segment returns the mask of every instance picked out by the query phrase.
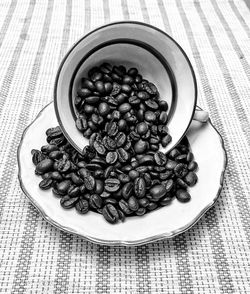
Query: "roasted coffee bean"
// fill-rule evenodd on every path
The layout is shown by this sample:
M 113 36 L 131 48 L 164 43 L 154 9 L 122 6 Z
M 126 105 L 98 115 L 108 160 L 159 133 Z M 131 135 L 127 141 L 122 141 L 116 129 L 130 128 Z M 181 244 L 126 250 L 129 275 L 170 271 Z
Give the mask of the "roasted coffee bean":
M 50 171 L 52 170 L 54 164 L 53 160 L 47 158 L 39 162 L 36 166 L 35 172 L 40 175 Z
M 166 187 L 164 185 L 161 184 L 153 186 L 150 190 L 150 194 L 153 198 L 158 199 L 162 198 L 167 192 Z
M 75 205 L 76 210 L 81 214 L 86 214 L 89 210 L 89 205 L 88 201 L 84 199 L 80 199 Z
M 161 206 L 165 206 L 170 204 L 172 201 L 172 197 L 166 196 L 165 197 L 161 199 L 160 204 Z
M 136 96 L 131 96 L 128 100 L 129 103 L 134 106 L 135 105 L 141 104 L 140 103 L 140 99 Z
M 87 88 L 80 88 L 77 90 L 77 94 L 82 98 L 85 98 L 89 96 L 91 93 L 91 91 Z
M 159 177 L 161 181 L 162 180 L 163 181 L 169 179 L 173 174 L 174 173 L 170 170 L 166 170 L 165 172 L 160 173 Z
M 125 221 L 125 215 L 121 210 L 117 209 L 119 215 L 119 219 L 123 222 Z
M 145 182 L 147 188 L 151 186 L 151 180 L 152 182 L 151 177 L 149 173 L 144 173 L 143 175 Z
M 163 111 L 167 111 L 168 109 L 168 103 L 167 102 L 163 100 L 159 100 L 159 108 Z
M 51 173 L 51 178 L 54 180 L 58 181 L 62 181 L 63 179 L 62 175 L 57 171 L 55 171 Z
M 132 89 L 130 85 L 128 84 L 122 84 L 121 89 L 122 92 L 129 95 L 131 93 Z
M 120 147 L 124 145 L 126 141 L 126 136 L 123 132 L 119 132 L 115 137 L 116 146 L 119 148 Z
M 150 111 L 146 111 L 145 114 L 145 120 L 149 122 L 155 122 L 156 120 L 156 116 L 154 112 Z
M 89 203 L 90 207 L 94 209 L 96 209 L 101 208 L 103 203 L 102 199 L 99 195 L 95 194 L 93 194 L 90 196 Z
M 109 204 L 115 205 L 116 206 L 118 202 L 116 199 L 112 198 L 105 198 L 104 201 L 104 205 Z
M 76 173 L 72 173 L 71 178 L 73 183 L 79 186 L 81 186 L 84 182 Z
M 38 150 L 33 151 L 35 150 L 33 148 L 32 162 L 36 165 L 43 160 L 47 158 L 47 156 L 40 151 Z
M 64 196 L 63 198 L 61 198 L 60 202 L 61 206 L 65 209 L 68 209 L 73 208 L 78 201 L 78 197 L 71 197 L 68 195 Z
M 146 171 L 150 171 L 149 170 L 148 166 L 139 166 L 135 169 L 140 173 L 143 173 L 141 174 L 148 172 Z
M 198 166 L 197 162 L 193 161 L 191 161 L 188 165 L 188 170 L 191 171 L 196 171 L 198 167 Z
M 112 193 L 115 192 L 120 189 L 120 183 L 119 179 L 115 178 L 109 178 L 105 180 L 105 184 L 104 189 L 108 192 Z
M 100 197 L 105 198 L 107 198 L 111 196 L 111 193 L 107 192 L 108 191 L 103 191 L 100 195 Z
M 135 170 L 131 170 L 130 172 L 129 170 L 129 177 L 132 179 L 130 180 L 134 180 L 139 177 L 139 172 Z M 131 165 L 132 167 L 132 162 Z
M 148 210 L 151 211 L 155 210 L 158 206 L 157 205 L 155 202 L 150 202 L 147 207 Z
M 139 111 L 138 109 L 137 116 L 138 120 L 142 122 L 144 119 L 144 110 L 140 109 Z
M 145 196 L 144 198 L 138 199 L 138 202 L 141 207 L 147 207 L 149 203 L 149 201 Z
M 128 152 L 121 147 L 117 149 L 118 159 L 120 163 L 124 163 L 128 161 L 129 160 L 129 156 Z
M 178 191 L 177 189 L 176 196 L 177 200 L 179 200 L 181 202 L 188 202 L 191 198 L 190 194 L 185 190 L 181 189 L 179 189 Z
M 70 180 L 66 180 L 64 181 L 63 181 L 57 184 L 56 188 L 58 192 L 62 195 L 66 195 L 69 188 L 71 184 L 71 181 Z
M 181 178 L 185 177 L 188 173 L 188 170 L 186 165 L 182 163 L 179 163 L 175 166 L 174 171 L 175 175 L 180 178 Z
M 93 145 L 94 149 L 98 152 L 97 153 L 101 155 L 105 155 L 106 151 L 106 150 L 103 144 L 97 141 L 95 141 Z
M 137 93 L 137 97 L 141 100 L 146 100 L 150 98 L 149 94 L 148 93 L 144 91 L 141 91 Z
M 140 140 L 137 141 L 134 146 L 134 150 L 136 154 L 142 154 L 146 151 L 148 147 L 148 143 L 147 142 L 140 139 Z
M 77 186 L 78 187 L 72 186 L 68 189 L 68 195 L 71 197 L 75 197 L 79 195 L 80 193 L 80 188 Z
M 98 110 L 100 115 L 102 116 L 106 116 L 110 111 L 110 106 L 105 102 L 101 102 L 99 105 Z
M 166 168 L 169 170 L 174 170 L 175 166 L 176 168 L 177 162 L 174 161 L 169 159 L 166 164 Z
M 177 148 L 175 148 L 171 150 L 169 154 L 169 157 L 173 158 L 173 159 L 178 156 L 180 155 L 180 153 Z
M 49 144 L 41 147 L 41 151 L 46 154 L 48 154 L 53 151 L 57 151 L 59 149 L 57 145 L 53 145 Z
M 84 184 L 86 189 L 90 191 L 93 191 L 95 188 L 96 182 L 94 177 L 90 174 L 89 174 L 85 176 L 84 179 Z
M 196 174 L 192 171 L 191 171 L 184 177 L 184 181 L 188 184 L 187 185 L 191 187 L 195 185 L 196 184 L 198 179 Z
M 102 212 L 103 215 L 106 221 L 108 221 L 108 222 L 113 224 L 117 222 L 118 222 L 119 218 L 119 215 L 117 209 L 111 204 L 106 204 L 103 209 Z
M 176 182 L 179 187 L 184 189 L 188 188 L 188 184 L 187 183 L 182 180 L 184 179 L 178 178 L 177 178 Z
M 173 179 L 170 179 L 164 183 L 164 185 L 166 189 L 167 192 L 171 191 L 172 187 L 173 189 L 174 183 Z
M 162 111 L 160 114 L 159 119 L 159 123 L 164 124 L 166 124 L 168 117 L 166 112 Z
M 132 182 L 128 182 L 123 186 L 122 191 L 122 195 L 124 199 L 127 199 L 132 195 L 134 187 Z
M 154 158 L 155 161 L 157 165 L 162 166 L 166 164 L 167 160 L 166 156 L 163 152 L 159 151 L 155 153 Z
M 151 110 L 157 110 L 159 106 L 158 106 L 157 102 L 151 99 L 149 99 L 145 101 L 146 106 Z
M 170 143 L 172 139 L 170 135 L 169 134 L 165 136 L 164 136 L 161 141 L 162 146 L 165 147 Z
M 148 131 L 148 125 L 144 122 L 139 123 L 136 127 L 136 130 L 139 135 L 143 135 L 147 133 Z
M 114 122 L 110 122 L 107 126 L 108 130 L 107 131 L 108 136 L 112 136 L 111 137 L 116 135 L 118 132 L 118 128 L 116 123 Z
M 125 184 L 129 182 L 130 181 L 130 177 L 127 175 L 123 173 L 119 175 L 118 178 L 119 179 L 121 183 Z
M 152 165 L 154 163 L 154 159 L 153 156 L 149 155 L 147 155 L 143 156 L 143 157 L 139 159 L 139 164 L 142 165 Z
M 52 187 L 53 180 L 50 178 L 46 178 L 44 179 L 39 183 L 39 187 L 43 190 L 46 190 Z
M 153 170 L 159 173 L 163 172 L 167 171 L 166 170 L 165 166 L 153 166 Z
M 60 151 L 53 151 L 49 153 L 49 158 L 54 159 L 60 159 L 58 158 L 62 157 L 63 153 Z
M 62 173 L 68 172 L 71 168 L 71 162 L 68 160 L 64 158 L 60 160 L 56 163 L 58 163 L 57 170 Z
M 187 154 L 180 154 L 182 155 L 178 155 L 175 159 L 176 161 L 181 162 L 186 162 L 187 160 Z
M 128 75 L 134 77 L 136 77 L 138 74 L 138 70 L 135 68 L 130 68 L 128 71 Z
M 131 110 L 131 105 L 128 103 L 124 103 L 120 105 L 118 109 L 120 113 L 124 114 L 125 113 L 126 113 Z
M 128 200 L 128 205 L 131 211 L 137 211 L 139 208 L 139 204 L 137 200 L 134 196 L 130 196 Z
M 145 196 L 146 192 L 146 185 L 145 181 L 143 177 L 139 177 L 135 179 L 134 184 L 134 190 L 135 196 L 139 198 L 143 198 Z
M 86 78 L 82 78 L 84 79 L 81 79 L 81 84 L 82 88 L 86 88 L 90 90 L 91 91 L 95 91 L 95 87 L 93 82 Z
M 86 98 L 85 99 L 85 103 L 92 105 L 92 104 L 96 104 L 100 99 L 100 97 L 98 96 L 90 96 Z
M 102 194 L 102 193 L 104 190 L 104 182 L 101 180 L 96 179 L 96 184 L 95 191 L 98 195 Z
M 99 80 L 100 81 L 95 82 L 95 87 L 97 91 L 101 94 L 105 94 L 106 92 L 104 85 L 104 83 L 103 82 Z
M 139 216 L 141 216 L 145 214 L 146 213 L 146 209 L 142 207 L 141 207 L 136 211 L 136 215 Z
M 113 164 L 117 161 L 118 157 L 117 153 L 114 151 L 110 151 L 112 152 L 108 152 L 106 156 L 106 162 L 109 164 Z

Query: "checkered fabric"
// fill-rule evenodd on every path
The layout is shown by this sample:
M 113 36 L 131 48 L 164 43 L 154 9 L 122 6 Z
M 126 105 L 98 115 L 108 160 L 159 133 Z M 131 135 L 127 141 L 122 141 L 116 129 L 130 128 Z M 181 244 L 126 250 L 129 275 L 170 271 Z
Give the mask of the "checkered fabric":
M 0 293 L 151 293 L 196 294 L 207 293 L 250 293 L 250 148 L 250 12 L 243 0 L 67 0 L 63 1 L 43 0 L 0 0 L 0 181 Z M 197 76 L 199 93 L 198 104 L 209 112 L 212 121 L 224 139 L 229 161 L 221 196 L 215 206 L 190 230 L 172 239 L 134 248 L 98 246 L 73 235 L 62 232 L 48 224 L 26 198 L 20 189 L 17 177 L 17 166 L 16 151 L 23 131 L 41 109 L 53 99 L 53 84 L 58 66 L 65 53 L 81 36 L 90 30 L 105 23 L 117 20 L 137 20 L 152 24 L 167 32 L 184 48 L 192 63 Z

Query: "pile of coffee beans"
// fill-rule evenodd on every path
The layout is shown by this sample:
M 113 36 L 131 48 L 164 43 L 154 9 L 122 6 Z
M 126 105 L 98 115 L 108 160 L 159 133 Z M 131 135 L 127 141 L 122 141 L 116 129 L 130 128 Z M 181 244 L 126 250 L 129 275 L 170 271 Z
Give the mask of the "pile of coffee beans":
M 92 68 L 88 73 L 88 78 L 82 78 L 81 83 L 74 101 L 77 113 L 76 126 L 89 141 L 89 145 L 85 146 L 82 153 L 78 153 L 68 142 L 59 127 L 51 128 L 46 131 L 48 145 L 41 146 L 41 150 L 32 150 L 32 160 L 36 167 L 35 173 L 43 178 L 39 185 L 41 189 L 46 190 L 52 188 L 54 195 L 60 198 L 61 206 L 66 209 L 74 208 L 81 214 L 85 214 L 90 210 L 102 214 L 106 221 L 113 224 L 120 220 L 124 221 L 127 216 L 141 216 L 160 207 L 169 205 L 174 198 L 182 202 L 188 202 L 191 197 L 186 189 L 195 185 L 197 181 L 196 171 L 198 166 L 190 149 L 186 137 L 166 155 L 159 150 L 160 146 L 166 147 L 171 141 L 167 126 L 168 117 L 167 113 L 168 105 L 164 100 L 160 100 L 158 90 L 154 84 L 142 78 L 135 67 L 128 70 L 123 66 L 111 66 L 107 62 L 98 67 Z
M 78 117 L 76 121 L 76 126 L 83 134 L 83 136 L 90 139 L 91 143 L 95 142 L 94 147 L 100 155 L 108 154 L 111 162 L 116 161 L 117 155 L 125 156 L 127 162 L 127 153 L 133 156 L 135 154 L 143 154 L 148 151 L 155 151 L 159 150 L 160 144 L 165 148 L 171 141 L 171 137 L 168 133 L 167 123 L 168 119 L 167 111 L 168 109 L 168 102 L 159 99 L 159 93 L 155 85 L 147 80 L 143 79 L 136 68 L 131 68 L 127 71 L 123 65 L 112 67 L 109 63 L 104 63 L 99 67 L 95 67 L 89 70 L 88 74 L 88 78 L 83 77 L 81 83 L 74 101 L 78 113 Z
M 190 195 L 187 191 L 187 187 L 192 187 L 198 181 L 195 172 L 198 167 L 189 148 L 188 142 L 185 137 L 180 144 L 169 153 L 165 154 L 160 151 L 155 152 L 149 151 L 143 154 L 128 155 L 128 159 L 124 162 L 125 156 L 119 154 L 106 156 L 98 153 L 95 147 L 88 144 L 80 155 L 67 141 L 59 127 L 48 129 L 46 133 L 48 144 L 41 147 L 41 150 L 32 150 L 32 160 L 36 167 L 34 172 L 38 175 L 42 176 L 42 180 L 39 185 L 41 189 L 46 190 L 51 188 L 55 196 L 61 198 L 60 202 L 62 207 L 66 209 L 75 208 L 80 214 L 84 214 L 91 210 L 102 214 L 107 221 L 113 224 L 123 220 L 128 216 L 141 216 L 151 211 L 163 206 L 169 205 L 175 197 L 182 202 L 186 202 L 190 200 Z

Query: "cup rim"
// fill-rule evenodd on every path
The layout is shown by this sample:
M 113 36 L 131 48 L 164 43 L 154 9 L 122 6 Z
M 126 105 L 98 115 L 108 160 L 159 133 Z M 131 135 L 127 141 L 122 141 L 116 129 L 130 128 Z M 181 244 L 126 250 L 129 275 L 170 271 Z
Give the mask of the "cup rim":
M 170 152 L 182 140 L 186 133 L 193 119 L 197 103 L 198 90 L 197 86 L 197 82 L 194 70 L 190 60 L 182 47 L 168 34 L 162 30 L 150 24 L 138 21 L 127 20 L 123 21 L 118 21 L 110 22 L 106 24 L 99 26 L 85 34 L 77 41 L 74 43 L 64 56 L 58 68 L 55 79 L 54 86 L 54 98 L 53 96 L 54 104 L 54 108 L 57 119 L 60 126 L 64 134 L 66 134 L 67 139 L 74 148 L 80 152 L 81 152 L 80 148 L 77 145 L 72 139 L 64 127 L 61 118 L 59 114 L 57 102 L 57 90 L 59 77 L 63 66 L 68 57 L 74 49 L 76 47 L 86 38 L 92 34 L 104 28 L 111 26 L 122 24 L 132 24 L 144 26 L 148 27 L 159 32 L 164 35 L 172 41 L 179 49 L 188 63 L 192 75 L 194 86 L 194 104 L 192 114 L 186 128 L 176 144 L 167 152 Z

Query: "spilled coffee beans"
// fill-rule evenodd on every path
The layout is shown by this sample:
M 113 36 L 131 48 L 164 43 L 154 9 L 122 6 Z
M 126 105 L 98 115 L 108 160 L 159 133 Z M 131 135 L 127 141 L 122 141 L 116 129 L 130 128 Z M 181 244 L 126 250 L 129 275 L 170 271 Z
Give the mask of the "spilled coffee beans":
M 105 220 L 112 224 L 122 221 L 131 216 L 141 216 L 155 209 L 168 205 L 175 199 L 186 203 L 191 197 L 187 189 L 197 183 L 196 171 L 198 167 L 190 150 L 186 137 L 172 150 L 167 155 L 159 150 L 161 146 L 166 147 L 171 140 L 166 124 L 168 120 L 168 105 L 166 101 L 160 99 L 158 90 L 154 84 L 143 79 L 136 68 L 127 69 L 123 66 L 112 66 L 105 62 L 99 67 L 94 67 L 88 73 L 88 77 L 83 77 L 74 101 L 77 112 L 76 127 L 89 141 L 89 145 L 85 146 L 82 153 L 78 153 L 67 141 L 59 127 L 51 128 L 46 131 L 48 145 L 42 146 L 40 150 L 33 149 L 31 152 L 36 174 L 42 177 L 39 187 L 44 190 L 52 188 L 53 194 L 61 199 L 61 206 L 66 209 L 75 208 L 78 213 L 85 214 L 90 210 L 102 214 Z

